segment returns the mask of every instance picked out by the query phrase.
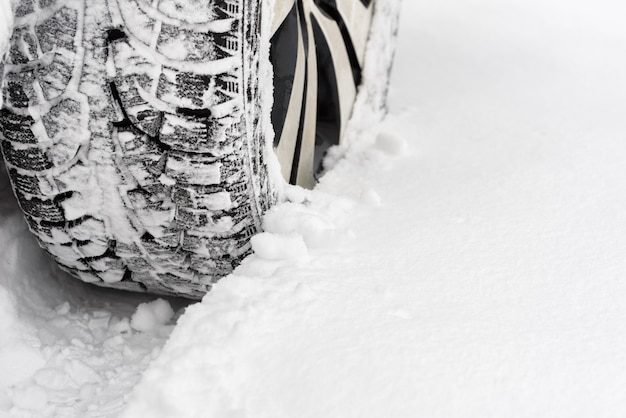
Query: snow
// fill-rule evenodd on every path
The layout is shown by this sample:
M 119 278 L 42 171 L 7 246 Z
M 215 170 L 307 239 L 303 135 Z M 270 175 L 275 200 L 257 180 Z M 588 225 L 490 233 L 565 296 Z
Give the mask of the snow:
M 265 232 L 254 239 L 255 253 L 197 304 L 97 289 L 64 276 L 38 250 L 20 218 L 4 178 L 0 212 L 0 417 L 304 417 L 532 417 L 622 416 L 625 409 L 626 359 L 626 242 L 625 101 L 623 5 L 615 0 L 526 0 L 404 1 L 399 47 L 391 88 L 390 113 L 383 122 L 361 130 L 360 138 L 332 157 L 333 167 L 314 190 L 286 187 L 288 201 L 272 209 L 264 219 Z
M 267 232 L 263 232 L 251 238 L 252 249 L 257 257 L 266 260 L 277 260 L 301 258 L 307 256 L 307 248 L 302 235 L 280 235 Z
M 130 326 L 137 331 L 147 331 L 156 329 L 168 323 L 174 315 L 174 312 L 170 304 L 166 301 L 162 299 L 158 299 L 154 301 L 143 303 L 138 306 L 130 321 Z

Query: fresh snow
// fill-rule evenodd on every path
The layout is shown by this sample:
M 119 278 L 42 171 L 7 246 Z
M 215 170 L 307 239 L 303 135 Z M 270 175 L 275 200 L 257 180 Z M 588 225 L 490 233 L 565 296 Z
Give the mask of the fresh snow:
M 157 329 L 170 322 L 170 321 L 174 315 L 174 312 L 170 304 L 166 301 L 162 299 L 158 299 L 153 301 L 140 304 L 133 315 L 130 322 L 130 326 L 137 331 L 147 331 Z
M 13 202 L 6 178 L 1 182 L 0 216 L 0 417 L 342 417 L 621 417 L 626 409 L 626 233 L 626 144 L 626 90 L 623 18 L 626 6 L 616 0 L 476 0 L 404 1 L 403 8 L 398 54 L 392 79 L 389 116 L 336 153 L 332 168 L 313 191 L 287 186 L 287 201 L 271 210 L 264 219 L 265 231 L 253 239 L 255 253 L 199 303 L 114 292 L 88 286 L 64 275 L 37 249 Z

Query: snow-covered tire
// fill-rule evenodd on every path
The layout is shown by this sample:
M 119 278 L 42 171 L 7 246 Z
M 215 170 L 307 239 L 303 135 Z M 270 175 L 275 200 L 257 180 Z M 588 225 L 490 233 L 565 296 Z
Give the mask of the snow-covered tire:
M 361 30 L 358 50 L 325 55 L 327 61 L 341 59 L 349 63 L 337 75 L 336 84 L 351 79 L 350 98 L 343 94 L 337 138 L 345 130 L 360 81 L 355 72 L 355 62 L 362 67 L 372 8 L 399 0 L 277 0 L 276 5 L 287 4 L 300 24 L 300 60 L 307 69 L 303 90 L 294 101 L 289 87 L 289 111 L 278 116 L 290 122 L 292 135 L 283 133 L 273 142 L 272 119 L 277 126 L 270 93 L 271 63 L 270 40 L 284 22 L 264 18 L 276 11 L 270 0 L 19 0 L 11 46 L 4 63 L 2 90 L 4 101 L 0 116 L 1 147 L 14 190 L 32 232 L 63 269 L 87 282 L 109 287 L 198 298 L 217 280 L 230 272 L 250 250 L 249 238 L 261 229 L 261 216 L 277 199 L 282 182 L 271 146 L 276 150 L 288 181 L 311 186 L 319 152 L 314 152 L 320 96 L 311 86 L 319 84 L 319 51 L 308 46 L 319 39 L 323 31 L 345 41 L 349 26 L 332 14 L 352 1 L 368 13 L 367 31 Z M 398 16 L 388 15 L 393 27 Z M 277 94 L 284 93 L 284 86 L 277 85 Z
M 215 281 L 228 273 L 249 251 L 249 237 L 260 229 L 260 216 L 276 199 L 267 171 L 264 121 L 260 88 L 261 27 L 260 2 L 236 0 L 169 0 L 154 8 L 155 2 L 142 0 L 22 0 L 17 9 L 11 47 L 5 61 L 2 89 L 5 104 L 0 114 L 3 152 L 16 195 L 30 227 L 42 245 L 62 267 L 82 280 L 105 286 L 201 298 Z

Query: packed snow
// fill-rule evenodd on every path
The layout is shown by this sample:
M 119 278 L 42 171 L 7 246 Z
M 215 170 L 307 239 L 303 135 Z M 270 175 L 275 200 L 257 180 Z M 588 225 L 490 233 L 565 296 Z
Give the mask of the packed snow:
M 333 165 L 314 190 L 287 187 L 286 202 L 273 208 L 264 218 L 265 232 L 253 238 L 254 253 L 198 303 L 104 290 L 80 283 L 59 271 L 38 249 L 22 220 L 4 176 L 0 187 L 0 369 L 0 417 L 317 417 L 531 417 L 622 416 L 626 410 L 626 171 L 626 89 L 623 18 L 626 6 L 616 0 L 459 0 L 427 1 L 405 1 L 388 116 L 328 159 Z

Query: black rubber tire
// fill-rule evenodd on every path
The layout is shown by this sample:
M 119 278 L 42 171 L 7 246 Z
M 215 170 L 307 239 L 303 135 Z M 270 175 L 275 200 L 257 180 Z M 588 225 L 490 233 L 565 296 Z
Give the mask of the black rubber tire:
M 148 0 L 21 0 L 16 12 L 15 26 L 5 63 L 2 90 L 4 101 L 0 116 L 2 150 L 14 190 L 32 232 L 63 269 L 85 281 L 110 287 L 195 298 L 201 298 L 216 280 L 229 273 L 249 251 L 249 237 L 259 231 L 261 214 L 277 200 L 265 160 L 272 147 L 265 142 L 270 109 L 265 109 L 259 88 L 261 55 L 260 2 L 239 0 L 169 0 L 156 9 Z

